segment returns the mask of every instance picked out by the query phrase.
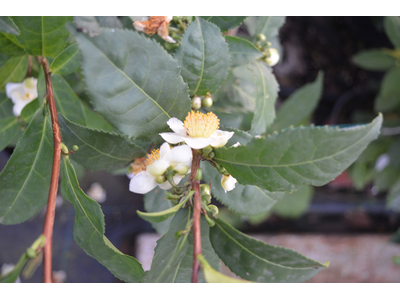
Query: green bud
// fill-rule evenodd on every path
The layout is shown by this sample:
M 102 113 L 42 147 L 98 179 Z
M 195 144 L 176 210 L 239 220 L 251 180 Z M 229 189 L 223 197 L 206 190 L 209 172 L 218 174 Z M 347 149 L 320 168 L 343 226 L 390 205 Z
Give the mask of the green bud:
M 210 145 L 208 145 L 208 146 L 204 148 L 201 150 L 203 155 L 207 157 L 213 150 L 213 147 Z
M 205 217 L 210 227 L 216 226 L 215 225 L 215 221 L 212 219 L 207 215 L 205 215 Z
M 73 144 L 72 149 L 74 152 L 78 150 L 80 148 L 76 145 L 74 145 Z
M 185 164 L 181 163 L 180 163 L 174 167 L 174 169 L 177 173 L 177 174 L 182 176 L 187 174 L 188 170 L 188 168 Z
M 179 239 L 182 235 L 186 234 L 186 230 L 182 230 L 175 232 L 175 234 L 174 235 L 176 239 Z
M 199 167 L 199 169 L 197 169 L 197 174 L 196 172 L 195 180 L 200 181 L 202 178 L 202 171 Z
M 207 156 L 212 159 L 213 157 L 214 159 L 215 154 L 216 153 L 212 152 Z
M 218 219 L 218 216 L 219 210 L 217 206 L 213 205 L 208 205 L 208 211 L 211 215 L 212 217 L 216 219 L 217 217 Z
M 64 155 L 66 155 L 70 152 L 69 151 L 67 147 L 64 143 L 61 143 L 61 150 Z
M 201 184 L 200 187 L 201 191 L 201 195 L 211 195 L 210 188 L 211 187 L 207 184 Z
M 256 36 L 257 41 L 265 41 L 266 40 L 266 36 L 264 34 L 260 33 Z
M 174 46 L 173 47 L 174 44 L 166 42 L 164 44 L 164 48 L 168 50 L 171 50 Z
M 211 97 L 207 97 L 203 98 L 202 102 L 202 106 L 203 106 L 207 108 L 211 107 L 213 105 L 213 101 Z
M 161 184 L 165 182 L 166 180 L 164 176 L 163 175 L 159 175 L 161 176 L 156 177 L 156 183 Z
M 200 97 L 194 97 L 192 100 L 192 108 L 197 110 L 201 108 L 202 105 L 202 101 Z
M 212 199 L 211 195 L 202 195 L 201 197 L 202 201 L 206 203 L 206 204 L 210 204 L 211 202 L 211 197 Z
M 35 258 L 36 256 L 37 255 L 35 250 L 31 248 L 28 248 L 26 252 L 26 253 L 29 259 L 30 258 Z

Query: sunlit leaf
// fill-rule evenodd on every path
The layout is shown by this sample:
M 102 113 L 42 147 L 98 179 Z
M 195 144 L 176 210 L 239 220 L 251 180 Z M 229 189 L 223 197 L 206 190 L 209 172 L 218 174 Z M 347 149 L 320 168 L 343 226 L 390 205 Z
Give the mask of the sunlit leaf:
M 54 60 L 51 64 L 50 69 L 50 70 L 53 74 L 57 74 L 66 75 L 72 73 L 78 69 L 80 61 L 79 53 L 79 49 L 77 44 L 72 44 L 61 52 Z
M 10 82 L 17 83 L 22 82 L 26 75 L 27 70 L 28 66 L 28 54 L 23 56 L 15 56 L 10 58 L 0 69 L 0 91 L 3 92 L 5 91 L 5 85 Z
M 15 24 L 10 17 L 6 16 L 0 16 L 0 32 L 4 32 L 8 34 L 19 35 L 19 33 L 20 33 L 18 28 Z

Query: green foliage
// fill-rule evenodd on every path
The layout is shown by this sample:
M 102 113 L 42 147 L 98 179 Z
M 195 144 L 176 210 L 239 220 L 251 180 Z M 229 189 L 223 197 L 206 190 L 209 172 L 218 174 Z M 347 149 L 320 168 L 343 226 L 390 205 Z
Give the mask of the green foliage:
M 0 32 L 0 52 L 11 56 L 21 56 L 25 54 L 23 47 L 19 44 L 15 35 L 9 34 L 2 32 Z
M 258 135 L 262 134 L 266 131 L 268 126 L 274 121 L 275 117 L 275 102 L 278 96 L 279 86 L 274 75 L 269 67 L 264 63 L 259 61 L 253 63 L 249 65 L 250 70 L 253 72 L 255 80 L 256 91 L 255 95 L 256 101 L 253 120 L 252 120 L 250 133 L 254 135 Z
M 243 234 L 218 218 L 215 226 L 210 229 L 210 240 L 215 251 L 229 269 L 237 275 L 246 280 L 261 282 L 304 282 L 313 276 L 324 267 L 328 267 L 328 263 L 322 264 L 306 257 L 292 250 L 277 246 L 269 245 Z
M 104 235 L 104 216 L 98 203 L 89 197 L 80 189 L 74 169 L 67 158 L 63 158 L 61 165 L 61 190 L 63 197 L 73 204 L 76 213 L 73 232 L 75 240 L 82 249 L 89 255 L 94 258 L 107 268 L 112 273 L 121 280 L 128 282 L 139 282 L 143 275 L 143 270 L 139 262 L 134 258 L 124 254 L 114 247 L 114 246 Z
M 349 127 L 345 128 L 314 127 L 291 129 L 259 139 L 254 139 L 245 146 L 234 148 L 216 149 L 216 160 L 224 166 L 230 174 L 238 180 L 243 185 L 252 184 L 271 191 L 284 191 L 291 192 L 305 185 L 321 185 L 325 184 L 340 174 L 356 159 L 369 143 L 378 136 L 382 121 L 382 117 L 380 114 L 373 122 L 367 125 Z
M 20 33 L 18 28 L 15 24 L 10 17 L 6 16 L 0 16 L 0 32 L 4 32 L 8 34 L 19 35 L 19 33 Z
M 285 22 L 286 17 L 278 16 L 263 16 L 257 18 L 256 28 L 254 33 L 253 36 L 256 36 L 261 33 L 265 35 L 267 41 L 269 41 L 276 36 L 277 36 L 281 27 Z
M 78 69 L 80 61 L 78 45 L 75 43 L 66 48 L 55 58 L 50 67 L 50 71 L 54 74 L 68 75 L 68 74 L 72 73 Z
M 397 67 L 390 70 L 386 73 L 381 85 L 379 93 L 376 98 L 375 103 L 375 110 L 378 112 L 388 112 L 400 105 L 400 68 Z
M 192 232 L 181 235 L 177 240 L 175 233 L 189 228 L 190 224 L 191 208 L 186 208 L 178 211 L 175 215 L 171 223 L 168 231 L 162 238 L 158 240 L 150 271 L 146 272 L 143 278 L 142 282 L 150 282 L 157 283 L 166 282 L 170 283 L 181 282 L 191 282 L 193 258 L 193 236 Z M 209 227 L 204 217 L 201 217 L 201 235 L 202 252 L 205 258 L 213 268 L 219 270 L 219 266 L 220 262 L 211 245 L 209 238 Z M 199 282 L 204 282 L 202 271 L 199 272 Z
M 288 98 L 283 104 L 278 111 L 275 121 L 268 130 L 271 131 L 279 130 L 287 128 L 291 126 L 298 126 L 305 120 L 309 118 L 317 106 L 319 100 L 322 94 L 323 82 L 323 73 L 320 71 L 315 81 L 311 83 L 305 85 L 299 89 Z
M 5 92 L 5 85 L 9 82 L 13 82 L 15 83 L 22 82 L 25 77 L 27 71 L 28 65 L 28 54 L 23 56 L 16 56 L 9 58 L 5 64 L 0 68 L 0 92 Z
M 232 29 L 240 25 L 246 18 L 246 16 L 203 16 L 200 18 L 202 18 L 218 26 L 221 30 L 222 31 L 226 31 L 230 29 Z
M 5 94 L 0 93 L 0 120 L 6 118 L 10 118 L 8 117 L 13 116 L 13 104 L 11 100 L 12 99 L 7 98 Z
M 168 127 L 166 123 L 169 118 L 174 117 L 182 119 L 190 109 L 190 101 L 187 94 L 187 87 L 180 76 L 178 67 L 175 62 L 159 44 L 134 32 L 115 29 L 111 30 L 105 28 L 100 36 L 90 38 L 82 33 L 78 33 L 72 29 L 82 54 L 82 67 L 88 91 L 91 97 L 91 101 L 96 111 L 100 113 L 112 124 L 122 132 L 133 137 L 142 137 L 148 140 L 158 137 L 158 133 L 166 131 Z M 108 46 L 114 43 L 118 48 Z
M 29 125 L 16 147 L 6 166 L 0 174 L 0 219 L 2 224 L 15 224 L 23 222 L 34 216 L 46 203 L 49 189 L 53 154 L 53 143 L 52 130 L 48 115 L 43 115 L 43 110 L 38 110 Z
M 284 194 L 283 198 L 274 205 L 272 209 L 272 212 L 279 216 L 290 219 L 296 219 L 303 215 L 308 209 L 312 199 L 313 193 L 313 188 L 309 186 L 304 186 L 299 189 L 291 194 Z
M 145 195 L 144 196 L 144 207 L 146 211 L 151 213 L 154 212 L 158 212 L 166 210 L 173 207 L 172 201 L 165 199 L 166 191 L 157 187 Z M 172 220 L 173 219 L 169 218 L 161 222 L 156 223 L 152 223 L 153 228 L 161 235 L 164 235 L 168 230 Z
M 29 103 L 22 109 L 20 117 L 25 123 L 29 123 L 33 117 L 36 112 L 41 106 L 38 99 L 35 99 Z
M 13 19 L 20 30 L 21 34 L 17 38 L 20 44 L 24 46 L 25 50 L 30 54 L 35 56 L 38 55 L 44 57 L 56 57 L 64 48 L 69 34 L 65 27 L 66 22 L 72 21 L 72 17 L 61 17 L 39 16 L 34 16 L 30 17 L 14 17 Z
M 388 37 L 392 43 L 395 47 L 395 48 L 400 49 L 400 17 L 396 16 L 389 16 L 384 18 L 384 25 L 385 31 Z
M 221 35 L 219 28 L 215 25 L 201 18 L 196 18 L 189 26 L 182 37 L 180 45 L 176 51 L 175 58 L 181 69 L 181 74 L 183 78 L 188 84 L 191 95 L 206 95 L 207 92 L 214 93 L 226 78 L 228 73 L 229 65 L 229 51 L 224 39 Z
M 236 37 L 230 36 L 226 36 L 225 39 L 229 46 L 230 66 L 233 67 L 244 65 L 260 58 L 264 55 L 250 42 L 244 39 Z
M 58 117 L 64 143 L 65 143 L 70 150 L 74 144 L 80 148 L 72 157 L 74 160 L 86 168 L 92 170 L 106 170 L 111 171 L 120 169 L 126 166 L 136 158 L 145 155 L 145 150 L 131 142 L 131 140 L 119 134 L 111 132 L 106 132 L 88 128 L 74 123 L 65 118 L 63 115 L 59 114 Z
M 353 63 L 362 68 L 373 71 L 386 71 L 391 67 L 395 65 L 396 60 L 389 52 L 382 49 L 374 49 L 372 50 L 365 50 L 360 52 L 353 56 Z
M 8 118 L 0 119 L 0 151 L 4 149 L 11 142 L 18 132 L 19 130 L 20 125 L 17 118 L 15 117 L 12 117 Z

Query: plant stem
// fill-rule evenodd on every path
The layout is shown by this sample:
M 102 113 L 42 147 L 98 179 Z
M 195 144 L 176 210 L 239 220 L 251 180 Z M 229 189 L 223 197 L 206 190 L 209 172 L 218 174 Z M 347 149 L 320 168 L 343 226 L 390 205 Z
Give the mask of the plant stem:
M 60 130 L 57 118 L 57 114 L 52 85 L 51 76 L 46 58 L 42 58 L 41 63 L 45 76 L 47 99 L 49 106 L 53 131 L 54 147 L 53 164 L 52 169 L 50 186 L 45 221 L 43 230 L 43 234 L 46 238 L 44 249 L 44 258 L 43 262 L 44 264 L 43 283 L 52 283 L 52 240 L 55 212 L 56 197 L 58 188 L 61 153 L 61 137 Z
M 201 252 L 201 231 L 200 227 L 201 205 L 200 181 L 195 179 L 198 168 L 199 170 L 201 157 L 196 150 L 192 149 L 193 156 L 191 169 L 190 180 L 193 190 L 195 190 L 193 208 L 194 206 L 193 213 L 193 246 L 194 244 L 193 251 L 193 262 L 192 279 L 192 283 L 197 283 L 198 281 L 199 263 L 197 257 Z

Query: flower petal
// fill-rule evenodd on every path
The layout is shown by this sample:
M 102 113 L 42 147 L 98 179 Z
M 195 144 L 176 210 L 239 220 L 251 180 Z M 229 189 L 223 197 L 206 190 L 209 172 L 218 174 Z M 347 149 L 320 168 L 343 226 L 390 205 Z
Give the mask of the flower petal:
M 225 146 L 225 145 L 229 139 L 233 136 L 234 132 L 230 132 L 226 131 L 216 130 L 211 136 L 211 138 L 214 138 L 214 140 L 211 144 L 211 146 L 216 148 Z
M 163 158 L 166 154 L 170 152 L 171 148 L 170 150 L 170 145 L 166 142 L 162 144 L 160 148 L 160 159 L 164 159 Z
M 215 139 L 210 137 L 209 138 L 195 137 L 197 138 L 187 137 L 183 137 L 184 140 L 187 145 L 194 149 L 201 149 L 206 147 L 212 143 Z
M 16 117 L 20 116 L 21 112 L 26 105 L 27 104 L 30 102 L 18 102 L 14 104 L 13 109 L 13 113 Z
M 23 84 L 21 83 L 7 83 L 5 87 L 7 97 L 10 98 L 12 98 L 12 94 L 13 92 L 18 90 L 21 94 L 23 91 Z
M 146 172 L 155 177 L 157 177 L 163 174 L 170 165 L 168 161 L 161 159 L 154 161 L 153 163 L 147 166 Z
M 171 129 L 172 130 L 176 133 L 182 136 L 186 136 L 186 130 L 183 126 L 183 122 L 180 120 L 174 117 L 167 121 L 167 123 Z
M 185 165 L 189 168 L 190 168 L 192 160 L 192 151 L 190 147 L 186 145 L 183 145 L 172 148 L 170 152 L 162 158 L 168 161 L 170 165 L 175 166 L 180 163 L 186 164 Z
M 237 181 L 233 176 L 229 175 L 222 175 L 221 181 L 221 185 L 225 191 L 225 193 L 234 189 L 235 188 L 235 184 Z
M 144 194 L 150 191 L 155 188 L 157 184 L 154 177 L 144 171 L 142 171 L 133 177 L 130 182 L 129 189 L 131 191 L 135 193 Z
M 183 137 L 180 135 L 176 133 L 160 133 L 160 136 L 167 142 L 172 144 L 176 144 L 184 141 Z

